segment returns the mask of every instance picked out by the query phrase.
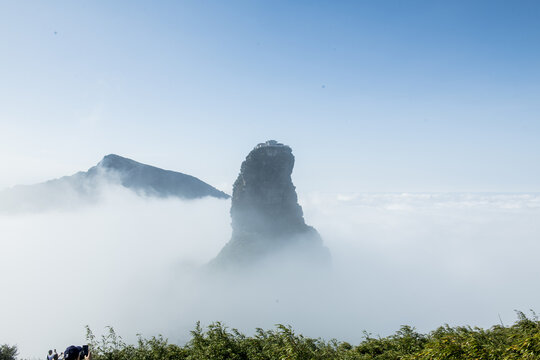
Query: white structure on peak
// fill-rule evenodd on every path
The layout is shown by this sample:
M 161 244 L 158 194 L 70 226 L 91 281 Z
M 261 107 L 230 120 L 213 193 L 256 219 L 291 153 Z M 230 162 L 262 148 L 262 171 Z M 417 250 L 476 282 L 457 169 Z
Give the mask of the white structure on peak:
M 263 143 L 260 143 L 255 147 L 256 149 L 264 147 L 284 147 L 285 145 L 276 141 L 277 140 L 269 140 Z

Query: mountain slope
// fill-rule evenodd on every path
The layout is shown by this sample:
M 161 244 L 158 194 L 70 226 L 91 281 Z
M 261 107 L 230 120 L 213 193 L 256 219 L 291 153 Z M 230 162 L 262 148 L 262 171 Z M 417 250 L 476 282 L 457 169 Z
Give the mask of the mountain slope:
M 166 197 L 177 197 L 187 199 L 191 199 L 200 198 L 208 196 L 225 199 L 230 196 L 193 176 L 140 163 L 114 154 L 111 154 L 104 157 L 102 161 L 96 166 L 92 168 L 86 173 L 88 177 L 96 176 L 102 170 L 115 172 L 118 174 L 121 185 L 127 188 L 137 191 L 149 196 Z
M 141 196 L 164 198 L 171 197 L 185 199 L 196 199 L 206 197 L 213 197 L 226 200 L 230 196 L 193 176 L 140 163 L 114 154 L 110 154 L 104 157 L 98 164 L 87 171 L 33 185 L 20 185 L 0 192 L 0 211 L 4 212 L 21 211 L 39 211 L 47 209 L 66 208 L 76 207 L 82 204 L 91 203 L 98 201 L 104 186 L 112 185 L 126 188 Z

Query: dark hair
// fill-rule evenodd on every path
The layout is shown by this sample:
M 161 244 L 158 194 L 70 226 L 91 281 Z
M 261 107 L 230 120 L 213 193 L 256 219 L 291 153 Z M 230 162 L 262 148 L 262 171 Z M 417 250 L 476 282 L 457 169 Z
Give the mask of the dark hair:
M 69 360 L 77 360 L 79 356 L 80 352 L 82 348 L 78 346 L 77 346 L 72 345 L 67 348 L 66 349 L 64 353 L 64 359 Z

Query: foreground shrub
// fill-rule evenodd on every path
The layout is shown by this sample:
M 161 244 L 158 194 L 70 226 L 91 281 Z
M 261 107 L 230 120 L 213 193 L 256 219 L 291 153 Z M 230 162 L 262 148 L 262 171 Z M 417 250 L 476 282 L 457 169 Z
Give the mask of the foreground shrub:
M 18 351 L 17 346 L 10 346 L 5 344 L 0 346 L 0 360 L 15 360 L 18 353 Z
M 428 334 L 421 334 L 408 326 L 403 326 L 393 335 L 382 338 L 365 334 L 363 341 L 356 346 L 335 340 L 327 341 L 305 337 L 295 333 L 290 326 L 277 325 L 276 329 L 270 330 L 257 329 L 253 336 L 247 336 L 234 329 L 229 329 L 218 321 L 204 328 L 198 323 L 192 332 L 190 341 L 183 346 L 171 344 L 161 336 L 144 339 L 140 335 L 137 344 L 131 345 L 125 344 L 112 328 L 98 340 L 87 327 L 87 339 L 96 360 L 174 360 L 178 359 L 197 360 L 276 360 L 317 360 L 332 359 L 355 360 L 448 360 L 460 359 L 493 360 L 540 359 L 540 322 L 534 313 L 531 318 L 518 311 L 518 320 L 511 326 L 498 325 L 486 330 L 479 328 L 442 326 Z

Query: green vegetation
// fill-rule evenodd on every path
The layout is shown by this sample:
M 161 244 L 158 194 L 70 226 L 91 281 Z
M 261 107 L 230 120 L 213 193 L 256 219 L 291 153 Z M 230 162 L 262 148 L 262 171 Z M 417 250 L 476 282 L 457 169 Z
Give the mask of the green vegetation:
M 87 339 L 95 360 L 219 360 L 223 359 L 242 360 L 315 360 L 332 359 L 355 360 L 452 360 L 462 359 L 489 360 L 525 360 L 540 359 L 540 322 L 535 314 L 529 317 L 518 311 L 518 319 L 512 326 L 497 325 L 487 330 L 479 328 L 443 326 L 428 334 L 421 334 L 408 326 L 404 326 L 394 334 L 385 338 L 373 337 L 365 333 L 363 341 L 357 346 L 335 340 L 327 341 L 309 338 L 295 333 L 291 327 L 278 325 L 275 330 L 257 329 L 253 336 L 247 336 L 234 329 L 230 329 L 218 322 L 203 329 L 199 323 L 191 333 L 191 340 L 183 346 L 170 343 L 161 336 L 145 339 L 140 336 L 136 345 L 126 344 L 110 327 L 107 334 L 97 339 L 87 326 Z M 16 346 L 1 345 L 0 350 L 0 360 L 15 360 L 18 351 Z
M 17 346 L 11 346 L 4 344 L 5 345 L 0 345 L 0 360 L 15 360 L 18 353 L 18 351 Z
M 161 336 L 144 339 L 140 337 L 136 345 L 127 345 L 110 327 L 108 334 L 98 340 L 87 327 L 87 339 L 91 347 L 95 360 L 172 360 L 180 359 L 197 360 L 231 359 L 238 360 L 312 359 L 316 360 L 329 359 L 390 360 L 401 359 L 405 360 L 452 359 L 493 359 L 502 360 L 525 359 L 540 359 L 540 322 L 535 314 L 530 318 L 518 311 L 518 320 L 511 326 L 497 325 L 488 330 L 477 328 L 443 326 L 428 334 L 419 334 L 412 327 L 404 326 L 393 335 L 383 338 L 375 338 L 365 333 L 363 342 L 356 346 L 335 340 L 327 341 L 305 337 L 295 333 L 291 327 L 278 325 L 275 330 L 267 330 L 257 329 L 253 336 L 247 336 L 218 322 L 210 325 L 205 330 L 198 324 L 192 332 L 191 340 L 184 346 L 171 344 Z

